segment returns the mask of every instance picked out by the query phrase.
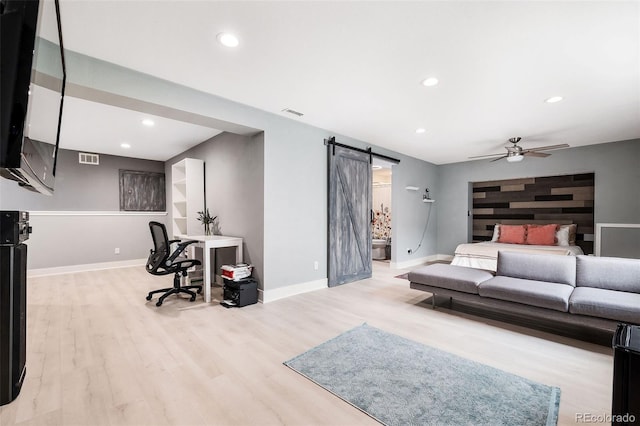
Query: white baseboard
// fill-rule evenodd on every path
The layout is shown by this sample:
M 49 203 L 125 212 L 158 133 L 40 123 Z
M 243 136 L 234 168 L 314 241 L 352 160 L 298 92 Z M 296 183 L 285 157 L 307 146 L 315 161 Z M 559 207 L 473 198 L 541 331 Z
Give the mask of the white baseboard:
M 327 278 L 323 278 L 323 279 L 292 285 L 271 290 L 260 290 L 260 299 L 262 303 L 269 303 L 284 298 L 321 289 L 328 288 L 328 282 Z
M 441 261 L 449 261 L 453 259 L 453 256 L 441 254 L 437 254 L 401 262 L 391 262 L 390 267 L 394 269 L 405 269 L 426 264 L 430 262 Z
M 92 271 L 118 268 L 136 266 L 144 266 L 146 263 L 146 259 L 134 259 L 130 260 L 97 263 L 77 265 L 73 265 L 48 268 L 30 269 L 26 272 L 28 277 L 38 277 L 54 275 Z

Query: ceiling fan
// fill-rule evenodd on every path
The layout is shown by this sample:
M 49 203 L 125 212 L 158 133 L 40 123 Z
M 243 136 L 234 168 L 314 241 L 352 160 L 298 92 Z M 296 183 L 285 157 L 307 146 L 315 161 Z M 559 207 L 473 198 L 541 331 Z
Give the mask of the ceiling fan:
M 469 157 L 470 158 L 482 158 L 499 156 L 491 161 L 493 162 L 505 158 L 510 162 L 518 162 L 523 160 L 524 156 L 539 157 L 547 157 L 552 155 L 541 151 L 545 151 L 569 147 L 569 144 L 560 144 L 527 149 L 526 149 L 517 144 L 521 141 L 521 137 L 513 137 L 508 140 L 514 145 L 510 146 L 506 146 L 507 154 L 492 154 Z

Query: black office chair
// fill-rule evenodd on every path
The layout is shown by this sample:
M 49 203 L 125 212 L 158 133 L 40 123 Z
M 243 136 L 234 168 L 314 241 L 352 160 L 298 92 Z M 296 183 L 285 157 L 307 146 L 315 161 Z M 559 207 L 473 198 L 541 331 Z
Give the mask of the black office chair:
M 180 257 L 185 248 L 196 241 L 169 240 L 167 234 L 166 228 L 164 224 L 152 221 L 149 225 L 153 240 L 154 246 L 149 255 L 146 266 L 147 272 L 154 275 L 163 275 L 174 274 L 173 287 L 150 291 L 145 300 L 151 300 L 153 294 L 158 293 L 164 293 L 159 299 L 155 306 L 161 306 L 164 300 L 171 294 L 185 293 L 191 296 L 190 301 L 194 301 L 197 294 L 189 289 L 196 289 L 199 295 L 202 291 L 202 285 L 198 285 L 180 286 L 180 276 L 187 276 L 187 270 L 193 266 L 202 264 L 199 260 Z M 177 248 L 172 253 L 170 247 L 172 243 L 178 243 Z

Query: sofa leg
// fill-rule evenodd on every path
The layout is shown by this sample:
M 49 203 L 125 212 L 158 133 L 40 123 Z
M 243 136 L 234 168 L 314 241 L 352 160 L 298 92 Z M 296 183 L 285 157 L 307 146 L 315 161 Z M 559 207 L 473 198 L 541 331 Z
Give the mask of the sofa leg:
M 431 297 L 432 305 L 432 310 L 435 310 L 436 306 L 435 302 L 436 296 L 435 294 L 432 294 L 432 299 Z

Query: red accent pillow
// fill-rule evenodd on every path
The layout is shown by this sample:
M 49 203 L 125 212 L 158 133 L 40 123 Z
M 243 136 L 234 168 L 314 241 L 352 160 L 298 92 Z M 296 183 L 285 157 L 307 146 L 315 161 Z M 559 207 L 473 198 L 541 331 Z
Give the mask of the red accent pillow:
M 558 229 L 559 225 L 555 224 L 551 224 L 547 225 L 528 225 L 526 243 L 532 245 L 557 245 L 556 233 Z
M 499 233 L 498 242 L 500 243 L 521 244 L 525 244 L 526 241 L 527 229 L 526 225 L 507 225 L 501 224 Z

